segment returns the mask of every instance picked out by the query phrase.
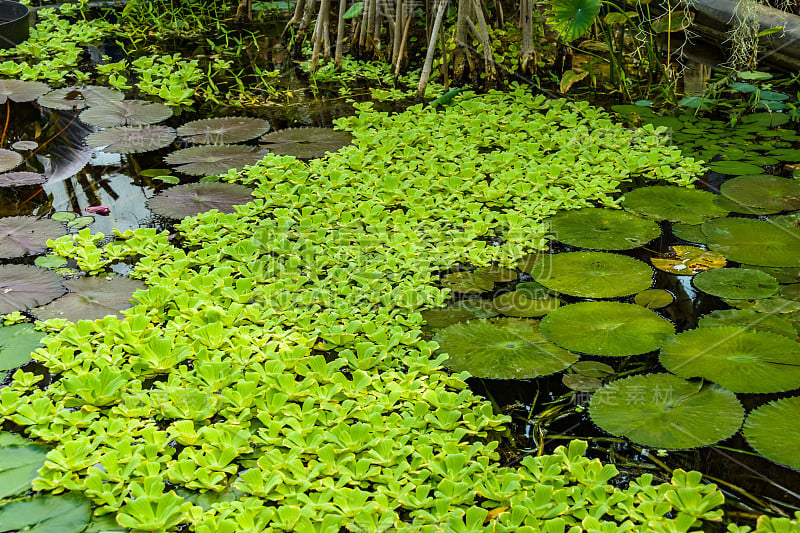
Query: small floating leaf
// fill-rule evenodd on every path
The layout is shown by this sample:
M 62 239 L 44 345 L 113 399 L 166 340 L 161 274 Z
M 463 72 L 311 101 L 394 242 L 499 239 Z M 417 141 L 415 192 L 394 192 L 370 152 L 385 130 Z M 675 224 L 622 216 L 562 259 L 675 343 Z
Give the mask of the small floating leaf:
M 44 175 L 32 172 L 20 171 L 22 172 L 11 172 L 0 174 L 0 187 L 19 186 L 34 185 L 43 184 L 46 180 Z
M 121 101 L 110 101 L 92 106 L 80 113 L 80 120 L 87 124 L 105 128 L 128 125 L 146 125 L 158 123 L 172 116 L 172 110 L 164 104 L 139 100 L 125 100 Z
M 141 153 L 160 149 L 172 143 L 176 137 L 175 130 L 166 126 L 121 126 L 99 131 L 91 134 L 86 139 L 86 143 L 89 147 L 99 148 L 108 153 Z
M 16 80 L 8 79 L 2 79 L 0 82 L 0 104 L 4 104 L 9 100 L 16 102 L 29 102 L 35 100 L 49 91 L 50 87 L 44 83 L 35 81 Z
M 617 302 L 581 302 L 564 306 L 552 311 L 541 320 L 540 328 L 547 338 L 558 345 L 569 350 L 593 355 L 614 356 L 625 356 L 646 353 L 657 349 L 675 332 L 672 323 L 652 311 L 637 305 Z
M 691 243 L 704 244 L 706 240 L 706 236 L 702 231 L 701 225 L 693 225 L 681 223 L 672 224 L 672 232 L 675 237 Z
M 558 293 L 549 289 L 537 282 L 525 282 L 519 283 L 515 286 L 515 292 L 528 298 L 535 299 L 557 296 Z
M 639 293 L 634 296 L 634 302 L 637 304 L 650 309 L 657 309 L 665 307 L 671 304 L 674 300 L 674 296 L 671 292 L 661 289 L 649 289 Z
M 39 254 L 47 250 L 46 242 L 50 239 L 55 239 L 65 234 L 64 226 L 56 221 L 48 219 L 39 219 L 33 216 L 14 216 L 10 217 L 0 218 L 0 258 L 12 258 Z
M 22 156 L 17 152 L 5 149 L 0 149 L 0 172 L 5 172 L 13 169 L 20 165 L 23 161 Z
M 177 134 L 188 142 L 199 144 L 221 144 L 242 142 L 255 138 L 267 132 L 271 126 L 268 120 L 246 117 L 222 117 L 197 120 L 185 124 L 177 129 Z
M 612 298 L 634 294 L 650 287 L 653 280 L 653 269 L 646 264 L 630 257 L 604 252 L 568 252 L 550 255 L 535 265 L 530 274 L 539 283 L 559 293 L 590 298 Z
M 602 429 L 616 436 L 623 436 L 636 443 L 653 448 L 682 449 L 709 445 L 728 438 L 737 432 L 744 418 L 744 409 L 732 392 L 719 386 L 687 381 L 671 374 L 657 374 L 635 375 L 609 383 L 593 394 L 589 408 L 589 412 L 593 422 Z
M 23 151 L 27 151 L 36 149 L 39 145 L 36 141 L 19 140 L 21 141 L 14 142 L 11 147 L 15 150 Z
M 130 299 L 133 292 L 147 287 L 141 282 L 121 276 L 112 275 L 110 276 L 88 276 L 76 279 L 65 280 L 63 284 L 71 292 L 49 304 L 32 310 L 33 314 L 41 320 L 60 318 L 76 322 L 80 320 L 94 320 L 109 315 L 119 315 L 119 311 L 131 307 Z
M 593 208 L 585 208 L 577 210 L 563 212 L 546 219 L 544 223 L 549 223 L 555 239 L 566 244 L 583 248 L 607 250 L 621 250 L 637 248 L 660 236 L 661 230 L 655 222 L 620 210 Z
M 785 124 L 790 121 L 790 117 L 788 114 L 778 113 L 768 113 L 757 113 L 746 115 L 742 117 L 742 122 L 746 124 L 754 124 L 765 127 L 777 127 Z
M 60 296 L 66 292 L 66 288 L 62 285 L 60 276 L 50 271 L 33 266 L 19 265 L 1 265 L 0 270 L 0 314 L 6 314 L 27 309 L 47 303 Z
M 73 219 L 66 223 L 68 228 L 75 229 L 80 229 L 86 227 L 90 225 L 95 221 L 94 217 L 90 216 L 82 216 Z
M 722 254 L 728 259 L 736 262 L 764 266 L 791 267 L 800 265 L 800 230 L 793 231 L 768 221 L 739 218 L 712 219 L 704 223 L 702 229 L 707 236 L 708 247 Z
M 800 283 L 794 283 L 796 284 L 785 285 L 780 288 L 780 297 L 791 300 L 800 300 Z
M 600 379 L 580 374 L 564 374 L 562 377 L 562 383 L 568 388 L 572 390 L 584 392 L 592 392 L 602 387 L 603 383 Z
M 775 278 L 761 271 L 738 268 L 720 268 L 699 273 L 693 279 L 694 285 L 700 290 L 709 294 L 723 298 L 738 299 L 753 299 L 766 298 L 777 293 L 779 286 Z
M 584 376 L 598 378 L 604 378 L 615 374 L 615 370 L 609 365 L 596 361 L 588 361 L 580 361 L 573 364 L 570 368 L 573 371 Z
M 743 268 L 759 270 L 773 276 L 780 283 L 795 283 L 800 282 L 800 267 L 771 267 L 742 264 L 741 267 Z
M 446 307 L 426 310 L 421 313 L 423 318 L 430 327 L 436 328 L 440 328 L 464 321 L 479 318 L 492 318 L 499 314 L 489 300 L 481 299 L 469 299 L 467 300 L 459 300 Z
M 673 222 L 681 222 L 687 224 L 700 224 L 709 219 L 727 215 L 727 211 L 718 207 L 714 203 L 715 195 L 705 191 L 674 186 L 651 186 L 632 190 L 625 195 L 622 206 L 628 211 L 657 220 L 667 220 Z
M 49 255 L 39 256 L 34 261 L 34 265 L 44 268 L 58 268 L 63 266 L 67 263 L 66 259 L 58 255 L 48 254 Z
M 60 211 L 52 214 L 51 219 L 56 221 L 63 222 L 68 222 L 76 218 L 77 216 L 75 213 L 66 211 Z
M 797 338 L 798 333 L 792 323 L 775 315 L 749 310 L 730 309 L 726 310 L 716 310 L 701 317 L 698 323 L 698 327 L 738 326 L 745 329 L 752 330 L 765 331 L 782 335 L 793 339 Z
M 439 331 L 433 339 L 440 344 L 440 350 L 449 356 L 444 364 L 452 370 L 458 372 L 466 370 L 474 376 L 495 379 L 525 379 L 554 373 L 566 368 L 578 359 L 577 355 L 562 349 L 545 339 L 538 329 L 536 321 L 532 320 L 506 318 L 508 319 L 478 320 L 456 324 Z
M 743 427 L 743 434 L 748 443 L 759 453 L 771 460 L 800 471 L 800 448 L 797 444 L 797 421 L 800 417 L 800 397 L 789 397 L 772 401 L 755 409 L 748 416 Z
M 16 368 L 25 364 L 31 360 L 31 352 L 40 346 L 40 341 L 44 336 L 43 332 L 35 330 L 33 324 L 18 324 L 16 325 L 6 326 L 0 327 L 0 371 L 4 371 Z M 0 483 L 0 492 L 2 492 L 2 483 Z M 2 453 L 0 453 L 0 462 L 2 459 Z
M 751 331 L 734 326 L 699 328 L 681 333 L 666 342 L 661 350 L 660 362 L 668 370 L 684 378 L 701 377 L 722 385 L 734 392 L 755 393 L 784 392 L 800 387 L 800 344 L 784 336 L 764 331 Z
M 200 176 L 210 176 L 224 173 L 231 169 L 240 168 L 254 164 L 264 157 L 265 153 L 248 146 L 230 145 L 206 145 L 186 148 L 168 154 L 164 159 L 167 164 L 177 165 L 176 170 L 186 174 Z
M 233 213 L 233 206 L 246 204 L 252 200 L 251 189 L 242 185 L 216 182 L 209 183 L 192 183 L 170 187 L 152 198 L 148 202 L 149 209 L 159 215 L 170 218 L 180 219 L 214 209 L 224 213 Z
M 494 267 L 485 267 L 477 269 L 475 273 L 484 277 L 494 282 L 507 282 L 516 280 L 518 277 L 518 271 L 509 268 L 493 266 Z
M 760 166 L 739 161 L 715 161 L 707 164 L 708 168 L 713 171 L 723 174 L 734 175 L 757 174 L 762 172 L 764 170 Z
M 351 143 L 354 137 L 350 133 L 326 128 L 308 127 L 310 128 L 289 128 L 266 134 L 260 140 L 270 152 L 280 155 L 288 155 L 303 159 L 309 159 L 322 157 L 329 152 L 334 152 Z

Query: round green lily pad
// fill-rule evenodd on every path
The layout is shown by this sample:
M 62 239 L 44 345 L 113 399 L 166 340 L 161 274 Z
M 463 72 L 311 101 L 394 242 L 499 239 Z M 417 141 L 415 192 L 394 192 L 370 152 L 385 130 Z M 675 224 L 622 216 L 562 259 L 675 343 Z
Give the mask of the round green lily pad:
M 570 368 L 573 371 L 584 376 L 598 378 L 605 378 L 615 374 L 615 370 L 609 365 L 596 361 L 587 360 L 585 361 L 579 361 L 573 364 Z
M 592 392 L 602 387 L 602 382 L 600 379 L 579 374 L 564 374 L 562 377 L 562 384 L 571 390 L 585 392 Z
M 518 272 L 512 269 L 503 267 L 494 266 L 479 268 L 474 273 L 494 282 L 507 282 L 516 280 L 518 277 Z
M 739 218 L 712 219 L 704 223 L 702 228 L 707 237 L 708 247 L 722 254 L 728 259 L 736 262 L 762 266 L 785 267 L 797 267 L 800 263 L 800 230 L 791 230 L 769 221 Z
M 800 300 L 800 283 L 794 283 L 796 284 L 785 285 L 781 287 L 779 292 L 781 297 L 786 299 L 793 300 Z
M 714 200 L 716 195 L 702 190 L 673 186 L 651 186 L 632 190 L 625 195 L 622 206 L 628 211 L 657 220 L 667 220 L 673 222 L 681 222 L 687 224 L 700 224 L 709 219 L 727 215 L 727 211 L 715 205 Z
M 731 212 L 752 215 L 760 215 L 771 214 L 775 212 L 773 209 L 747 206 L 732 199 L 726 196 L 717 196 L 714 201 L 718 207 L 726 209 Z
M 764 113 L 755 113 L 743 116 L 741 121 L 746 124 L 753 124 L 764 127 L 775 127 L 783 125 L 790 121 L 790 116 L 787 114 L 766 112 Z
M 717 162 L 708 163 L 707 165 L 710 170 L 723 174 L 732 175 L 757 174 L 762 172 L 763 168 L 757 165 L 740 161 L 715 161 Z
M 672 232 L 675 237 L 691 243 L 702 244 L 706 243 L 706 236 L 702 231 L 702 227 L 700 224 L 696 225 L 681 223 L 676 223 L 672 225 Z
M 424 310 L 421 314 L 428 326 L 435 328 L 440 328 L 464 321 L 474 319 L 492 318 L 499 314 L 492 304 L 490 300 L 477 298 L 457 301 L 446 307 Z
M 800 181 L 769 175 L 755 175 L 753 176 L 740 176 L 727 181 L 720 187 L 721 194 L 730 200 L 746 206 L 769 210 L 774 213 L 789 210 L 800 209 Z
M 765 331 L 782 335 L 794 339 L 799 335 L 791 322 L 775 315 L 749 310 L 729 309 L 727 310 L 716 310 L 700 318 L 698 323 L 698 327 L 738 326 L 750 330 Z
M 795 283 L 800 282 L 800 267 L 773 267 L 759 266 L 747 264 L 742 264 L 741 267 L 743 268 L 759 270 L 773 276 L 780 283 Z
M 518 283 L 515 287 L 515 292 L 528 298 L 536 299 L 554 296 L 557 296 L 557 292 L 551 290 L 537 282 L 533 281 L 529 282 Z
M 476 273 L 470 272 L 453 272 L 443 276 L 441 282 L 443 286 L 461 294 L 480 294 L 491 290 L 494 286 L 494 282 L 486 277 Z
M 779 286 L 777 280 L 768 274 L 760 271 L 740 268 L 717 268 L 698 273 L 693 279 L 694 285 L 700 290 L 709 294 L 723 298 L 738 299 L 753 299 L 766 298 L 778 292 Z
M 768 459 L 787 466 L 796 470 L 800 470 L 800 447 L 797 442 L 797 421 L 800 417 L 800 397 L 790 397 L 772 401 L 753 410 L 746 419 L 743 430 L 743 434 L 748 443 L 759 453 Z
M 494 307 L 501 313 L 507 316 L 528 318 L 531 317 L 540 317 L 559 307 L 562 303 L 559 299 L 551 296 L 533 299 L 514 291 L 498 295 L 492 302 Z
M 535 265 L 530 274 L 539 283 L 560 293 L 589 298 L 611 298 L 631 295 L 646 289 L 652 285 L 653 271 L 651 267 L 641 261 L 622 255 L 604 252 L 567 252 L 548 256 Z
M 587 354 L 607 356 L 625 356 L 645 353 L 658 349 L 674 332 L 673 324 L 653 311 L 637 305 L 615 302 L 582 302 L 564 306 L 552 311 L 541 320 L 540 329 L 549 340 L 566 349 Z
M 661 350 L 660 361 L 666 369 L 682 377 L 701 377 L 722 385 L 734 392 L 755 393 L 784 392 L 800 387 L 800 344 L 784 336 L 764 331 L 752 331 L 736 326 L 702 327 L 679 334 L 666 342 Z
M 723 299 L 724 302 L 731 306 L 739 309 L 756 311 L 761 313 L 776 314 L 782 314 L 793 313 L 800 310 L 800 301 L 792 300 L 776 296 L 772 296 L 774 297 L 754 300 L 728 299 Z
M 661 289 L 649 289 L 639 293 L 634 296 L 634 303 L 650 309 L 657 309 L 665 307 L 671 304 L 674 300 L 674 296 L 671 292 Z
M 40 340 L 45 336 L 43 332 L 35 330 L 33 324 L 19 324 L 8 326 L 0 327 L 0 371 L 4 371 L 15 368 L 25 364 L 31 360 L 31 352 L 40 346 Z
M 548 341 L 539 330 L 537 321 L 524 319 L 507 318 L 488 320 L 475 320 L 450 326 L 440 331 L 434 336 L 434 340 L 440 344 L 440 350 L 449 356 L 444 364 L 454 372 L 467 371 L 474 376 L 495 379 L 525 379 L 554 373 L 566 368 L 578 360 L 578 355 L 567 351 Z
M 621 250 L 637 248 L 658 237 L 661 233 L 659 226 L 653 221 L 620 210 L 596 208 L 585 208 L 577 210 L 562 212 L 545 220 L 550 226 L 555 239 L 568 245 L 589 249 L 612 250 Z
M 590 417 L 597 426 L 615 436 L 623 436 L 636 443 L 653 448 L 683 449 L 709 445 L 728 438 L 737 432 L 744 418 L 744 409 L 732 392 L 716 385 L 688 381 L 667 373 L 632 376 L 609 383 L 594 393 L 589 406 Z

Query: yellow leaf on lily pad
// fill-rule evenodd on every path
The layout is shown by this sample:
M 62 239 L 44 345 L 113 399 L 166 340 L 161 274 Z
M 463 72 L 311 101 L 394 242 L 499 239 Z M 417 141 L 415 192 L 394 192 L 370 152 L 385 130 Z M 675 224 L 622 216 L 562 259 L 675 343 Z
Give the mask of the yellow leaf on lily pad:
M 714 268 L 720 268 L 725 266 L 727 261 L 724 256 L 716 252 L 697 247 L 680 245 L 670 247 L 670 251 L 660 255 L 651 259 L 653 266 L 666 272 L 678 275 L 694 275 L 700 272 Z

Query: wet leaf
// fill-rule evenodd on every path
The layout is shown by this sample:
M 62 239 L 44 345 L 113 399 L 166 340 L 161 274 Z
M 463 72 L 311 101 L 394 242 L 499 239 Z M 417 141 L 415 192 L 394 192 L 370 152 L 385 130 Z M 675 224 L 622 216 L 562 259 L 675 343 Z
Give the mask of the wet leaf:
M 12 258 L 39 254 L 47 250 L 46 242 L 50 239 L 56 239 L 66 233 L 63 225 L 56 221 L 48 219 L 41 219 L 31 216 L 15 216 L 11 217 L 0 218 L 0 258 Z
M 351 143 L 354 138 L 350 133 L 326 128 L 308 127 L 310 128 L 290 128 L 266 134 L 259 139 L 270 152 L 280 155 L 288 155 L 303 159 L 309 159 L 322 157 L 329 152 L 334 152 Z
M 725 258 L 722 254 L 701 248 L 690 246 L 671 246 L 670 251 L 658 257 L 654 257 L 650 260 L 654 267 L 672 274 L 681 275 L 693 275 L 706 270 L 724 267 L 727 262 Z
M 140 100 L 125 100 L 121 101 L 109 101 L 92 106 L 80 113 L 80 120 L 87 124 L 105 128 L 128 125 L 148 125 L 160 122 L 172 116 L 173 112 L 169 107 L 161 103 L 151 102 Z
M 236 168 L 240 169 L 246 166 L 254 164 L 264 157 L 265 153 L 248 146 L 228 145 L 207 145 L 185 148 L 168 154 L 164 159 L 167 164 L 177 165 L 176 170 L 186 174 L 200 176 L 211 176 L 225 173 L 229 170 Z
M 5 172 L 13 169 L 20 165 L 23 161 L 22 156 L 17 152 L 5 149 L 0 149 L 0 172 Z
M 61 277 L 54 273 L 34 266 L 18 265 L 1 265 L 0 270 L 0 314 L 7 314 L 16 311 L 22 311 L 36 306 L 45 304 L 60 296 L 66 292 L 66 288 L 61 284 Z
M 44 176 L 38 173 L 21 171 L 23 172 L 8 172 L 0 175 L 0 187 L 35 185 L 43 184 L 46 181 Z
M 86 144 L 91 147 L 100 148 L 105 152 L 112 153 L 141 153 L 156 150 L 169 145 L 175 140 L 176 136 L 175 130 L 166 126 L 121 126 L 99 131 L 91 134 L 86 139 Z
M 246 141 L 257 137 L 267 132 L 271 126 L 268 120 L 246 117 L 222 117 L 197 120 L 185 124 L 177 129 L 177 134 L 188 142 L 199 144 L 225 144 Z
M 30 81 L 6 79 L 0 79 L 0 104 L 4 104 L 9 100 L 16 102 L 29 102 L 35 100 L 50 90 L 50 87 L 44 83 L 36 81 Z
M 4 371 L 16 368 L 25 364 L 31 360 L 31 352 L 40 346 L 40 341 L 44 336 L 43 332 L 35 330 L 33 324 L 15 324 L 17 325 L 5 326 L 0 327 L 0 371 Z M 2 483 L 0 483 L 0 492 L 2 492 Z M 0 461 L 2 461 L 2 454 L 0 451 Z
M 116 315 L 122 318 L 119 312 L 132 306 L 130 301 L 133 291 L 147 288 L 142 282 L 117 275 L 108 276 L 88 276 L 76 279 L 65 280 L 63 284 L 70 292 L 66 295 L 48 304 L 31 310 L 33 314 L 41 320 L 60 318 L 76 322 L 80 320 L 94 320 L 110 315 Z
M 246 204 L 252 200 L 251 189 L 241 185 L 235 184 L 213 182 L 211 183 L 194 183 L 170 187 L 152 198 L 148 202 L 148 208 L 156 214 L 170 218 L 180 219 L 214 209 L 224 213 L 233 213 L 233 206 Z

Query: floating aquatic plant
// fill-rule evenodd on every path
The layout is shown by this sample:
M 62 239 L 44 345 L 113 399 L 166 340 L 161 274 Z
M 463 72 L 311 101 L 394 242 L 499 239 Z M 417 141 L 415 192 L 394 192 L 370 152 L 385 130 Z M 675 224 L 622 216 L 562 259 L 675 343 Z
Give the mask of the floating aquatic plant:
M 40 345 L 40 341 L 44 335 L 43 333 L 34 329 L 33 325 L 29 324 L 17 324 L 15 325 L 0 327 L 0 371 L 4 371 L 19 367 L 30 361 L 30 353 Z M 0 458 L 3 456 L 0 452 Z
M 691 382 L 670 374 L 657 374 L 635 375 L 608 383 L 593 394 L 589 408 L 591 420 L 602 429 L 616 436 L 623 436 L 636 443 L 653 448 L 682 449 L 709 445 L 728 438 L 738 431 L 744 418 L 744 409 L 731 391 L 718 386 L 700 381 Z
M 164 161 L 171 165 L 177 165 L 176 170 L 186 174 L 200 176 L 209 176 L 224 173 L 231 169 L 240 168 L 253 164 L 260 160 L 266 154 L 251 147 L 234 145 L 207 145 L 180 149 L 165 156 Z
M 585 208 L 577 210 L 564 212 L 551 217 L 546 220 L 550 225 L 555 239 L 566 244 L 583 248 L 607 250 L 623 250 L 637 248 L 660 236 L 661 230 L 655 222 L 623 211 L 598 208 Z
M 87 136 L 86 143 L 89 147 L 100 148 L 107 153 L 141 153 L 156 150 L 169 145 L 175 140 L 176 136 L 175 130 L 166 126 L 149 125 L 151 126 L 121 126 L 98 131 Z
M 581 302 L 564 306 L 552 311 L 542 319 L 540 326 L 542 331 L 549 340 L 566 349 L 586 354 L 608 356 L 625 356 L 646 353 L 658 349 L 674 332 L 673 324 L 652 311 L 637 305 L 615 302 Z
M 770 221 L 739 218 L 721 218 L 705 222 L 702 228 L 707 237 L 708 246 L 713 250 L 722 254 L 729 260 L 752 265 L 779 267 L 794 267 L 800 264 L 800 246 L 797 245 L 800 238 L 800 230 L 790 230 Z
M 180 219 L 214 209 L 224 213 L 232 213 L 234 205 L 242 205 L 252 200 L 252 190 L 246 186 L 224 183 L 213 182 L 209 183 L 194 183 L 174 186 L 163 191 L 148 201 L 148 208 L 156 214 L 170 218 Z
M 202 119 L 188 122 L 177 129 L 177 134 L 188 142 L 199 144 L 220 144 L 237 143 L 255 138 L 267 132 L 271 126 L 268 120 L 248 117 L 221 117 Z
M 173 112 L 170 107 L 160 103 L 140 100 L 123 100 L 121 101 L 109 101 L 94 105 L 80 113 L 80 120 L 86 124 L 106 128 L 129 125 L 148 125 L 160 122 L 172 116 Z
M 290 128 L 277 131 L 262 136 L 260 140 L 270 152 L 280 155 L 288 155 L 303 159 L 309 159 L 322 157 L 329 152 L 334 152 L 349 144 L 353 141 L 353 135 L 348 132 L 335 130 L 328 128 L 307 127 L 309 128 Z
M 17 152 L 5 149 L 0 149 L 0 172 L 5 172 L 13 169 L 20 165 L 23 161 L 22 156 Z
M 672 186 L 651 186 L 635 189 L 625 194 L 622 205 L 626 210 L 656 220 L 664 220 L 689 224 L 700 224 L 709 219 L 727 215 L 727 211 L 718 207 L 714 203 L 715 194 L 695 189 Z
M 744 425 L 743 434 L 748 443 L 759 453 L 771 460 L 790 467 L 796 470 L 800 470 L 800 449 L 797 445 L 796 425 L 800 414 L 800 397 L 791 397 L 775 400 L 761 406 L 749 413 Z
M 758 208 L 760 214 L 773 213 L 789 210 L 800 209 L 800 181 L 769 175 L 751 175 L 749 176 L 741 176 L 728 180 L 721 185 L 720 192 L 725 198 L 737 205 L 744 206 L 744 209 L 737 209 L 736 212 L 749 213 L 749 208 Z
M 706 240 L 706 236 L 702 231 L 702 227 L 700 224 L 696 225 L 692 225 L 683 223 L 677 223 L 672 225 L 671 231 L 675 237 L 691 243 L 705 244 Z
M 41 320 L 59 318 L 72 321 L 85 320 L 93 320 L 110 315 L 117 315 L 121 317 L 119 312 L 132 306 L 131 299 L 132 294 L 137 290 L 147 288 L 142 282 L 117 275 L 107 275 L 105 276 L 88 276 L 63 281 L 63 285 L 68 289 L 69 293 L 48 304 L 32 310 L 33 314 Z
M 9 100 L 16 102 L 29 102 L 35 100 L 44 94 L 51 90 L 47 84 L 41 82 L 20 80 L 0 79 L 0 104 L 4 104 Z
M 749 310 L 730 309 L 728 310 L 716 310 L 701 317 L 698 323 L 698 327 L 738 326 L 744 329 L 752 330 L 765 331 L 782 335 L 795 340 L 798 336 L 798 332 L 791 322 L 775 315 Z
M 7 187 L 33 185 L 43 184 L 46 180 L 44 175 L 38 173 L 21 171 L 23 172 L 9 172 L 0 174 L 0 187 Z
M 695 287 L 706 293 L 723 298 L 738 299 L 753 299 L 766 298 L 777 293 L 779 288 L 777 280 L 768 274 L 760 271 L 741 268 L 719 268 L 698 273 L 693 279 Z
M 5 532 L 22 530 L 40 533 L 80 533 L 85 530 L 90 521 L 91 514 L 89 502 L 83 497 L 72 494 L 58 496 L 40 495 L 29 498 L 10 502 L 0 507 L 0 531 Z
M 539 317 L 544 315 L 563 304 L 560 299 L 550 296 L 544 296 L 537 298 L 530 298 L 516 291 L 512 291 L 499 295 L 493 299 L 492 304 L 497 311 L 507 316 L 528 318 L 531 317 Z
M 653 269 L 646 264 L 638 260 L 621 255 L 603 252 L 566 252 L 545 257 L 532 268 L 531 275 L 537 282 L 552 290 L 565 294 L 590 298 L 611 298 L 630 295 L 649 288 L 653 280 Z
M 47 250 L 46 242 L 50 239 L 54 239 L 64 234 L 65 230 L 61 223 L 48 219 L 41 219 L 31 216 L 15 216 L 0 218 L 0 258 L 12 258 L 27 255 L 36 255 Z
M 37 267 L 22 265 L 1 265 L 0 270 L 0 314 L 5 314 L 26 309 L 45 304 L 60 296 L 66 292 L 66 288 L 62 285 L 60 276 L 52 272 Z
M 496 317 L 499 313 L 489 300 L 477 298 L 476 299 L 460 300 L 454 302 L 446 307 L 426 310 L 421 313 L 422 317 L 429 326 L 435 328 L 442 328 L 460 322 L 473 319 L 480 319 Z
M 680 333 L 665 343 L 661 350 L 660 361 L 666 369 L 684 378 L 701 377 L 722 385 L 734 392 L 757 393 L 782 392 L 800 387 L 800 343 L 781 335 L 764 331 L 754 331 L 734 326 L 704 327 Z
M 441 330 L 435 335 L 434 340 L 439 343 L 441 351 L 449 355 L 444 364 L 453 371 L 467 371 L 474 376 L 495 379 L 525 379 L 554 373 L 564 369 L 577 361 L 578 356 L 563 349 L 548 341 L 539 330 L 537 321 L 511 318 L 504 319 L 475 320 L 450 326 Z
M 20 151 L 28 151 L 36 149 L 40 145 L 35 141 L 21 140 L 15 142 L 11 145 L 12 149 Z
M 32 480 L 36 478 L 38 469 L 43 466 L 48 449 L 43 446 L 34 444 L 13 434 L 5 432 L 0 432 L 0 498 L 5 498 L 26 492 L 30 489 Z M 0 524 L 2 524 L 2 514 L 0 514 Z
M 467 272 L 453 272 L 443 276 L 441 282 L 443 286 L 455 292 L 463 294 L 480 294 L 491 290 L 494 286 L 494 281 L 488 277 L 477 273 Z
M 634 295 L 634 303 L 650 309 L 658 309 L 668 306 L 674 302 L 674 296 L 671 292 L 661 289 L 648 289 Z
M 758 174 L 763 172 L 763 168 L 758 165 L 741 161 L 716 161 L 716 162 L 707 163 L 710 170 L 723 174 L 739 176 L 739 175 Z
M 39 97 L 37 101 L 41 106 L 53 109 L 63 110 L 82 109 L 88 106 L 95 105 L 101 105 L 105 103 L 116 101 L 122 101 L 125 93 L 108 87 L 96 86 L 72 86 L 54 90 Z
M 690 246 L 679 246 L 670 246 L 669 251 L 657 257 L 650 258 L 654 267 L 672 274 L 681 275 L 694 275 L 700 272 L 712 269 L 721 268 L 725 266 L 727 262 L 725 258 L 722 254 L 701 248 Z

